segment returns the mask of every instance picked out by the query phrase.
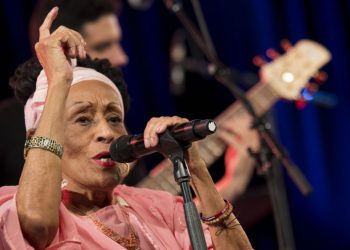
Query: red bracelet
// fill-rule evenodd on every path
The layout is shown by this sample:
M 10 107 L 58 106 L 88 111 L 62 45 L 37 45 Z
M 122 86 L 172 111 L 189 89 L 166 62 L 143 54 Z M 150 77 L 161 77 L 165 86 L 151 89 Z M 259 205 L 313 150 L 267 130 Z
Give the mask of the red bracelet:
M 205 223 L 210 222 L 211 222 L 220 218 L 221 216 L 226 215 L 226 214 L 228 210 L 231 210 L 229 214 L 228 215 L 232 212 L 232 206 L 227 200 L 223 200 L 225 201 L 225 207 L 220 211 L 214 215 L 208 217 L 204 217 L 202 213 L 200 213 L 201 220 Z M 228 216 L 224 216 L 226 217 Z

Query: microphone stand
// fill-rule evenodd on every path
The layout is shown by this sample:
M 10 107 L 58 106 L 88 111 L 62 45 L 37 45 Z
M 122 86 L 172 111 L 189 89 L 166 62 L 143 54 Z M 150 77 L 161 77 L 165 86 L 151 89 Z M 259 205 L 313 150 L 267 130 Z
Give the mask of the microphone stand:
M 271 133 L 271 125 L 259 117 L 256 113 L 252 105 L 241 89 L 235 84 L 233 75 L 229 67 L 221 62 L 213 51 L 211 46 L 207 46 L 200 33 L 185 13 L 182 7 L 181 1 L 177 0 L 164 0 L 166 7 L 174 13 L 186 29 L 198 46 L 206 56 L 212 65 L 212 75 L 223 85 L 229 89 L 236 99 L 241 101 L 244 107 L 247 111 L 254 119 L 252 127 L 257 129 L 261 142 L 261 150 L 258 154 L 249 150 L 252 156 L 256 155 L 256 158 L 260 163 L 260 170 L 264 171 L 263 167 L 268 166 L 268 171 L 265 170 L 265 174 L 269 188 L 275 215 L 275 221 L 277 230 L 279 249 L 286 249 L 291 250 L 295 249 L 294 238 L 288 208 L 288 204 L 281 174 L 279 169 L 273 166 L 275 161 L 283 165 L 286 169 L 288 174 L 294 183 L 303 195 L 308 195 L 312 190 L 311 186 L 298 167 L 293 164 L 288 157 L 287 153 L 277 141 Z M 202 22 L 201 27 L 204 27 Z
M 187 227 L 192 247 L 192 249 L 197 250 L 206 250 L 207 248 L 205 239 L 200 219 L 195 203 L 194 203 L 189 183 L 191 178 L 189 170 L 186 162 L 184 158 L 184 153 L 186 149 L 190 147 L 190 144 L 186 145 L 180 144 L 171 134 L 168 129 L 164 133 L 159 136 L 159 142 L 157 146 L 157 151 L 162 154 L 166 157 L 170 159 L 173 164 L 174 174 L 175 181 L 180 185 L 184 202 L 184 209 Z

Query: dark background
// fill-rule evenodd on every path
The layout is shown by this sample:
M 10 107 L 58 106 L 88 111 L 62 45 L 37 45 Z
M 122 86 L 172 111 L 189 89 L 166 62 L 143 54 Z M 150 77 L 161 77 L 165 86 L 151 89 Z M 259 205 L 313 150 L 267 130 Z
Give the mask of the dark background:
M 297 249 L 350 249 L 350 239 L 348 235 L 350 231 L 350 209 L 348 181 L 350 171 L 348 163 L 349 150 L 346 145 L 350 140 L 349 82 L 349 25 L 350 1 L 341 0 L 255 0 L 217 1 L 202 0 L 201 5 L 212 37 L 220 59 L 226 64 L 242 73 L 249 72 L 258 73 L 258 69 L 252 64 L 252 58 L 258 54 L 264 54 L 266 50 L 271 47 L 278 49 L 281 38 L 287 38 L 293 43 L 303 38 L 313 39 L 326 46 L 332 53 L 333 59 L 324 69 L 330 77 L 321 89 L 337 96 L 339 104 L 332 108 L 326 108 L 309 103 L 304 109 L 297 109 L 294 103 L 281 101 L 276 105 L 273 112 L 280 141 L 288 150 L 292 159 L 302 170 L 314 188 L 313 194 L 307 198 L 303 197 L 287 176 L 285 176 Z M 182 96 L 172 96 L 169 91 L 169 49 L 172 36 L 175 30 L 181 26 L 177 20 L 165 7 L 161 0 L 156 0 L 148 11 L 139 11 L 132 9 L 125 1 L 121 17 L 121 23 L 123 30 L 123 45 L 131 60 L 128 66 L 123 69 L 132 99 L 132 103 L 127 122 L 128 126 L 133 134 L 141 132 L 150 116 L 173 115 L 185 116 L 189 118 L 213 118 L 234 100 L 228 90 L 215 81 L 205 80 L 194 74 L 188 74 L 185 91 Z M 1 73 L 0 98 L 4 99 L 13 95 L 8 85 L 8 79 L 17 65 L 23 62 L 31 56 L 28 35 L 28 22 L 35 0 L 4 0 L 0 2 L 1 47 Z M 260 237 L 264 238 L 265 244 L 256 243 L 255 249 L 273 249 L 274 233 L 271 229 L 271 224 L 267 223 L 260 231 Z M 186 3 L 185 8 L 194 21 L 190 4 Z M 1 123 L 5 124 L 8 117 L 1 117 Z M 9 141 L 1 141 L 0 143 L 4 148 Z M 152 165 L 146 165 L 150 170 Z M 241 86 L 244 90 L 249 87 Z

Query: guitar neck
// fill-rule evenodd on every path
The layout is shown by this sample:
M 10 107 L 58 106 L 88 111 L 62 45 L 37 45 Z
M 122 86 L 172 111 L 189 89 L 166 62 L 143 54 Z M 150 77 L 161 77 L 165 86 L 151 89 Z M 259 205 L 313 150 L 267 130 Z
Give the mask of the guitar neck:
M 257 115 L 261 116 L 267 112 L 279 98 L 277 94 L 270 88 L 268 84 L 258 82 L 252 89 L 248 91 L 247 96 L 248 99 L 252 105 Z M 201 157 L 204 159 L 208 166 L 212 165 L 226 150 L 226 143 L 221 140 L 218 135 L 214 133 L 203 140 L 199 141 Z M 248 112 L 244 106 L 240 101 L 236 101 L 223 111 L 219 116 L 215 118 L 215 122 L 220 126 L 221 122 L 222 122 L 228 119 L 238 119 L 242 116 L 247 114 Z
M 164 190 L 176 195 L 180 192 L 179 186 L 175 183 L 172 170 L 172 163 L 168 160 L 164 160 L 155 168 L 151 171 L 149 175 L 140 182 L 137 186 Z M 277 101 L 279 97 L 266 83 L 259 82 L 252 88 L 248 91 L 247 96 L 248 99 L 251 103 L 257 115 L 260 116 L 266 113 L 273 105 Z M 215 133 L 198 142 L 199 144 L 199 151 L 201 156 L 209 168 L 225 151 L 226 145 Z M 247 111 L 240 101 L 236 101 L 223 111 L 219 116 L 215 118 L 215 121 L 220 127 L 220 123 L 228 119 L 239 117 L 247 113 Z

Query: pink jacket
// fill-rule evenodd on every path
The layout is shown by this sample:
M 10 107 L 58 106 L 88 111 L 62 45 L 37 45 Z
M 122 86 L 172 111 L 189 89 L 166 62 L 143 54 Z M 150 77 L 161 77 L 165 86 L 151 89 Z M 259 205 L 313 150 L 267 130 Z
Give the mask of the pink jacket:
M 120 185 L 115 188 L 115 193 L 123 198 L 126 202 L 135 212 L 139 225 L 133 225 L 146 234 L 154 249 L 169 249 L 173 250 L 182 249 L 191 249 L 191 247 L 183 211 L 183 202 L 181 197 L 177 197 L 165 192 L 146 189 L 129 187 L 124 185 Z M 124 248 L 103 234 L 93 223 L 89 222 L 87 218 L 75 215 L 68 211 L 62 203 L 59 211 L 60 221 L 59 228 L 54 239 L 47 249 L 116 249 L 124 249 Z M 21 231 L 17 214 L 16 203 L 14 198 L 17 188 L 16 186 L 0 187 L 0 249 L 14 249 L 18 250 L 27 249 L 34 249 L 25 239 Z M 206 241 L 209 249 L 213 249 L 211 239 L 208 228 L 203 225 Z

